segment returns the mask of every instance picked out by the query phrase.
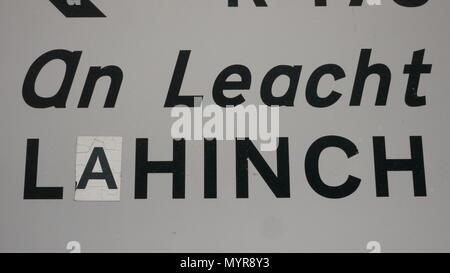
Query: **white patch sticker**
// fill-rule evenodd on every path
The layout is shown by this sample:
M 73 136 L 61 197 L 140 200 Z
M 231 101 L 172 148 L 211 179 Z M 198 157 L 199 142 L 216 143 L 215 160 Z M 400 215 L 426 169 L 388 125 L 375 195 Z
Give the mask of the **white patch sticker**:
M 121 167 L 122 137 L 115 137 L 109 136 L 103 137 L 85 136 L 77 137 L 76 170 L 75 201 L 120 201 Z

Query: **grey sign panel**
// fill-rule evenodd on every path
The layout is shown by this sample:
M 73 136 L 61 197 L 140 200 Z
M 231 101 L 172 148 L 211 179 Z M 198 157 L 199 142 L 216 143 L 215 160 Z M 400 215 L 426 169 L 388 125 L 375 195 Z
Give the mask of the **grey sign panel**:
M 227 0 L 160 0 L 105 0 L 73 1 L 60 8 L 53 1 L 1 0 L 0 5 L 0 129 L 0 252 L 68 252 L 72 249 L 88 252 L 309 252 L 450 252 L 450 178 L 449 77 L 450 73 L 449 0 L 433 0 L 416 7 L 405 7 L 403 1 L 361 1 L 362 6 L 349 6 L 350 1 L 328 1 L 327 6 L 317 5 L 316 1 L 266 0 L 266 7 L 257 7 L 254 1 L 241 0 L 229 6 Z M 216 140 L 216 157 L 205 158 L 205 140 L 186 140 L 174 148 L 172 107 L 165 107 L 170 89 L 181 83 L 179 96 L 202 96 L 201 106 L 218 105 L 221 84 L 217 77 L 233 64 L 241 68 L 241 78 L 232 75 L 238 90 L 223 90 L 225 97 L 243 96 L 243 105 L 265 106 L 268 101 L 284 104 L 279 109 L 279 135 L 286 143 L 279 140 L 278 151 L 261 151 L 254 141 L 257 153 L 243 140 Z M 111 202 L 77 202 L 75 196 L 89 157 L 82 155 L 82 165 L 76 164 L 80 149 L 90 153 L 99 147 L 96 159 L 114 153 L 113 179 L 120 182 L 120 197 Z M 77 137 L 121 137 L 121 146 L 108 151 L 104 143 L 77 149 Z M 146 175 L 144 157 L 151 161 L 164 161 L 168 164 L 151 165 L 160 172 Z M 106 181 L 98 164 L 86 174 L 89 178 Z M 180 165 L 170 164 L 175 155 L 185 159 Z M 53 101 L 58 90 L 70 92 Z M 287 90 L 291 91 L 289 99 L 282 100 Z M 178 174 L 166 173 L 174 168 Z M 183 61 L 186 66 L 182 81 Z

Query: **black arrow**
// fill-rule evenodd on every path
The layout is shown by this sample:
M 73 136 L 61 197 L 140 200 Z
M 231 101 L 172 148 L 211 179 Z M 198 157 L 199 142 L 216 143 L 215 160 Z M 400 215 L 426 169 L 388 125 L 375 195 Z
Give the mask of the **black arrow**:
M 75 18 L 80 17 L 107 17 L 89 0 L 49 0 L 65 17 Z
M 265 0 L 253 0 L 253 1 L 257 8 L 258 7 L 266 7 L 268 6 Z M 231 7 L 238 7 L 238 0 L 228 0 L 228 6 Z

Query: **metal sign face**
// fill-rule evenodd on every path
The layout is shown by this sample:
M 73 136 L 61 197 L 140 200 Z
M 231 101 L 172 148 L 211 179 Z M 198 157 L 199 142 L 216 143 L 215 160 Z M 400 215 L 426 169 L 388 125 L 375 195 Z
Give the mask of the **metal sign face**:
M 4 0 L 0 4 L 0 89 L 0 152 L 0 252 L 117 252 L 433 252 L 450 251 L 450 219 L 447 211 L 450 204 L 450 150 L 449 107 L 450 42 L 448 34 L 450 1 L 359 0 L 338 1 L 250 0 L 133 1 L 105 0 L 46 1 Z

